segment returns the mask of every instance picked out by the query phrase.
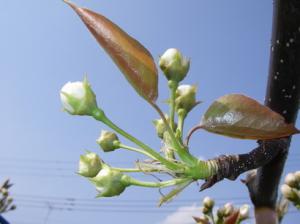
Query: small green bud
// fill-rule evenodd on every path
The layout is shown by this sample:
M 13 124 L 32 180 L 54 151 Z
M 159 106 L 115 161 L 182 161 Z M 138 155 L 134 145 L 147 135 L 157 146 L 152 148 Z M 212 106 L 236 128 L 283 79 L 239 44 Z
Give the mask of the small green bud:
M 249 218 L 249 214 L 250 206 L 247 204 L 245 204 L 241 206 L 239 210 L 239 220 L 244 220 Z
M 11 210 L 11 211 L 16 209 L 17 208 L 16 205 L 12 205 L 9 210 Z
M 155 119 L 157 120 L 153 120 L 153 123 L 155 127 L 156 131 L 157 134 L 159 138 L 163 139 L 164 134 L 167 130 L 167 128 L 163 120 L 161 119 Z M 168 116 L 166 114 L 165 116 L 167 121 L 169 122 L 170 120 Z
M 298 187 L 298 183 L 296 175 L 294 173 L 290 173 L 286 175 L 285 180 L 285 184 L 286 184 L 291 187 L 293 188 L 293 187 L 297 188 Z
M 64 110 L 73 115 L 92 115 L 93 112 L 97 107 L 96 97 L 89 84 L 86 78 L 81 82 L 69 82 L 65 84 L 62 88 L 60 92 L 60 96 L 63 107 Z
M 92 152 L 88 152 L 84 155 L 81 155 L 80 158 L 79 163 L 79 167 L 78 174 L 79 174 L 85 177 L 95 177 L 102 168 L 102 162 L 97 154 Z
M 128 176 L 116 170 L 111 169 L 108 165 L 104 165 L 100 172 L 95 177 L 90 179 L 90 181 L 96 186 L 96 190 L 100 193 L 96 196 L 99 197 L 111 197 L 120 195 L 130 184 L 128 180 Z
M 175 105 L 177 113 L 179 113 L 179 111 L 183 109 L 186 113 L 187 113 L 193 109 L 193 108 L 201 102 L 199 102 L 196 101 L 196 94 L 197 88 L 196 86 L 186 85 L 181 85 L 177 88 L 176 93 Z
M 224 206 L 224 216 L 227 217 L 231 215 L 233 213 L 234 209 L 233 205 L 230 203 L 226 203 Z
M 209 197 L 205 197 L 203 200 L 203 206 L 209 209 L 210 211 L 212 209 L 215 203 L 214 200 Z
M 118 144 L 116 144 L 120 142 L 119 141 L 118 136 L 113 132 L 102 130 L 100 136 L 96 141 L 103 150 L 105 152 L 109 152 L 119 148 Z
M 171 49 L 166 50 L 164 54 L 160 57 L 159 64 L 160 67 L 163 72 L 168 80 L 172 80 L 176 82 L 179 82 L 183 80 L 189 70 L 190 62 L 190 60 L 186 58 L 182 55 L 180 51 L 174 48 L 169 48 Z

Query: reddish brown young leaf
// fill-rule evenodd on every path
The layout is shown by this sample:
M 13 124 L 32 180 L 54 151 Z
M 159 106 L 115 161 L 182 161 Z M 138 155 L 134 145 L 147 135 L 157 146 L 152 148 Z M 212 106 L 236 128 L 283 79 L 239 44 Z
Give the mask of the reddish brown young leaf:
M 239 211 L 237 210 L 233 212 L 229 217 L 225 218 L 224 223 L 225 224 L 236 224 L 238 220 L 239 215 Z
M 292 135 L 300 132 L 294 126 L 293 124 L 287 124 L 281 115 L 262 105 L 256 101 L 246 96 L 237 94 L 231 94 L 229 95 L 225 95 L 214 102 L 205 113 L 199 126 L 195 127 L 192 132 L 197 129 L 202 128 L 210 132 L 236 138 L 249 139 L 257 139 L 262 140 L 278 138 Z
M 81 8 L 72 3 L 65 1 L 67 3 L 73 8 L 99 43 L 110 56 L 126 78 L 139 94 L 149 102 L 153 102 L 156 100 L 158 93 L 158 76 L 156 67 L 152 56 L 149 51 L 145 48 L 136 40 L 130 36 L 115 24 L 105 17 L 88 9 Z

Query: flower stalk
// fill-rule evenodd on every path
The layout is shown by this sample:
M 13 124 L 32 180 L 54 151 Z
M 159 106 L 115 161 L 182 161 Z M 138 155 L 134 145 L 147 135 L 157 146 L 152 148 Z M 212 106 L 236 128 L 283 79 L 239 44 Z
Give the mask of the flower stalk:
M 97 108 L 97 109 L 93 111 L 93 115 L 92 115 L 96 120 L 100 121 L 105 124 L 112 129 L 126 138 L 142 148 L 149 154 L 154 158 L 159 161 L 163 164 L 165 164 L 166 167 L 172 170 L 174 170 L 182 168 L 179 164 L 174 163 L 168 160 L 161 156 L 161 155 L 151 148 L 144 143 L 139 140 L 114 124 L 111 120 L 107 118 L 104 112 L 104 111 L 99 108 Z

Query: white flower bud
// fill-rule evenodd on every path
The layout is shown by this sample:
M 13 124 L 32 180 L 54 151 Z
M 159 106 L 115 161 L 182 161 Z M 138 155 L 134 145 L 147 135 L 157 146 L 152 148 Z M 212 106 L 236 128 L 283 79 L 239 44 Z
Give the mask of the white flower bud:
M 249 218 L 249 214 L 250 206 L 248 204 L 244 204 L 244 205 L 240 207 L 239 212 L 239 218 L 240 220 L 244 220 L 248 218 Z
M 80 158 L 79 163 L 79 167 L 78 174 L 79 174 L 85 177 L 95 177 L 101 169 L 102 167 L 102 163 L 99 157 L 96 153 L 91 152 L 87 152 L 85 155 L 81 155 Z
M 295 174 L 298 184 L 299 187 L 300 185 L 300 171 L 297 171 L 293 174 Z
M 223 207 L 222 207 L 217 210 L 217 214 L 218 218 L 223 218 L 225 212 L 225 208 Z
M 297 190 L 293 188 L 292 188 L 288 185 L 287 184 L 283 184 L 281 187 L 281 191 L 284 197 L 293 202 L 295 202 L 299 200 L 300 200 L 300 196 Z
M 116 142 L 119 142 L 119 140 L 116 134 L 113 132 L 102 130 L 100 136 L 97 140 L 96 142 L 98 143 L 103 150 L 104 152 L 108 152 L 113 151 L 119 147 L 120 146 L 116 145 Z
M 296 175 L 294 173 L 290 173 L 286 175 L 285 180 L 285 184 L 286 184 L 293 188 L 293 187 L 297 187 L 298 185 L 298 183 Z
M 96 97 L 91 88 L 86 78 L 85 78 L 83 82 L 69 82 L 65 84 L 62 88 L 60 92 L 60 96 L 63 107 L 64 110 L 73 115 L 92 115 L 92 113 L 97 107 Z
M 224 216 L 227 217 L 231 215 L 233 213 L 234 209 L 233 205 L 230 203 L 226 203 L 224 206 Z
M 175 105 L 176 109 L 177 113 L 178 113 L 180 109 L 185 109 L 183 110 L 187 113 L 193 109 L 199 102 L 196 101 L 196 94 L 197 88 L 196 86 L 188 85 L 181 85 L 177 88 L 176 93 Z
M 203 200 L 203 206 L 209 209 L 210 211 L 212 209 L 215 203 L 214 200 L 209 197 L 205 197 Z
M 186 75 L 189 70 L 190 62 L 190 60 L 186 58 L 182 55 L 180 51 L 174 48 L 170 48 L 161 56 L 159 61 L 159 65 L 161 69 L 164 73 L 168 80 L 172 80 L 176 82 L 179 82 L 184 79 Z

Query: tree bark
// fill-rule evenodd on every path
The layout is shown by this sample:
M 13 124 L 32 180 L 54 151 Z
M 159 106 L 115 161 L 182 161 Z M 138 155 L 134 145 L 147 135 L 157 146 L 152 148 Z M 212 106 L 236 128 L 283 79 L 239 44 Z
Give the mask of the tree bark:
M 268 83 L 265 101 L 265 105 L 282 115 L 288 123 L 295 123 L 299 109 L 300 89 L 300 0 L 275 0 L 273 7 L 273 25 L 271 45 Z M 257 217 L 261 217 L 261 213 L 265 213 L 266 209 L 274 211 L 277 199 L 278 187 L 288 153 L 289 143 L 283 148 L 278 145 L 270 147 L 269 150 L 280 151 L 270 162 L 257 169 L 256 175 L 251 177 L 247 184 L 251 199 L 255 207 L 257 224 L 264 223 Z M 271 223 L 277 223 L 277 216 L 269 216 Z M 291 142 L 291 137 L 287 140 Z

